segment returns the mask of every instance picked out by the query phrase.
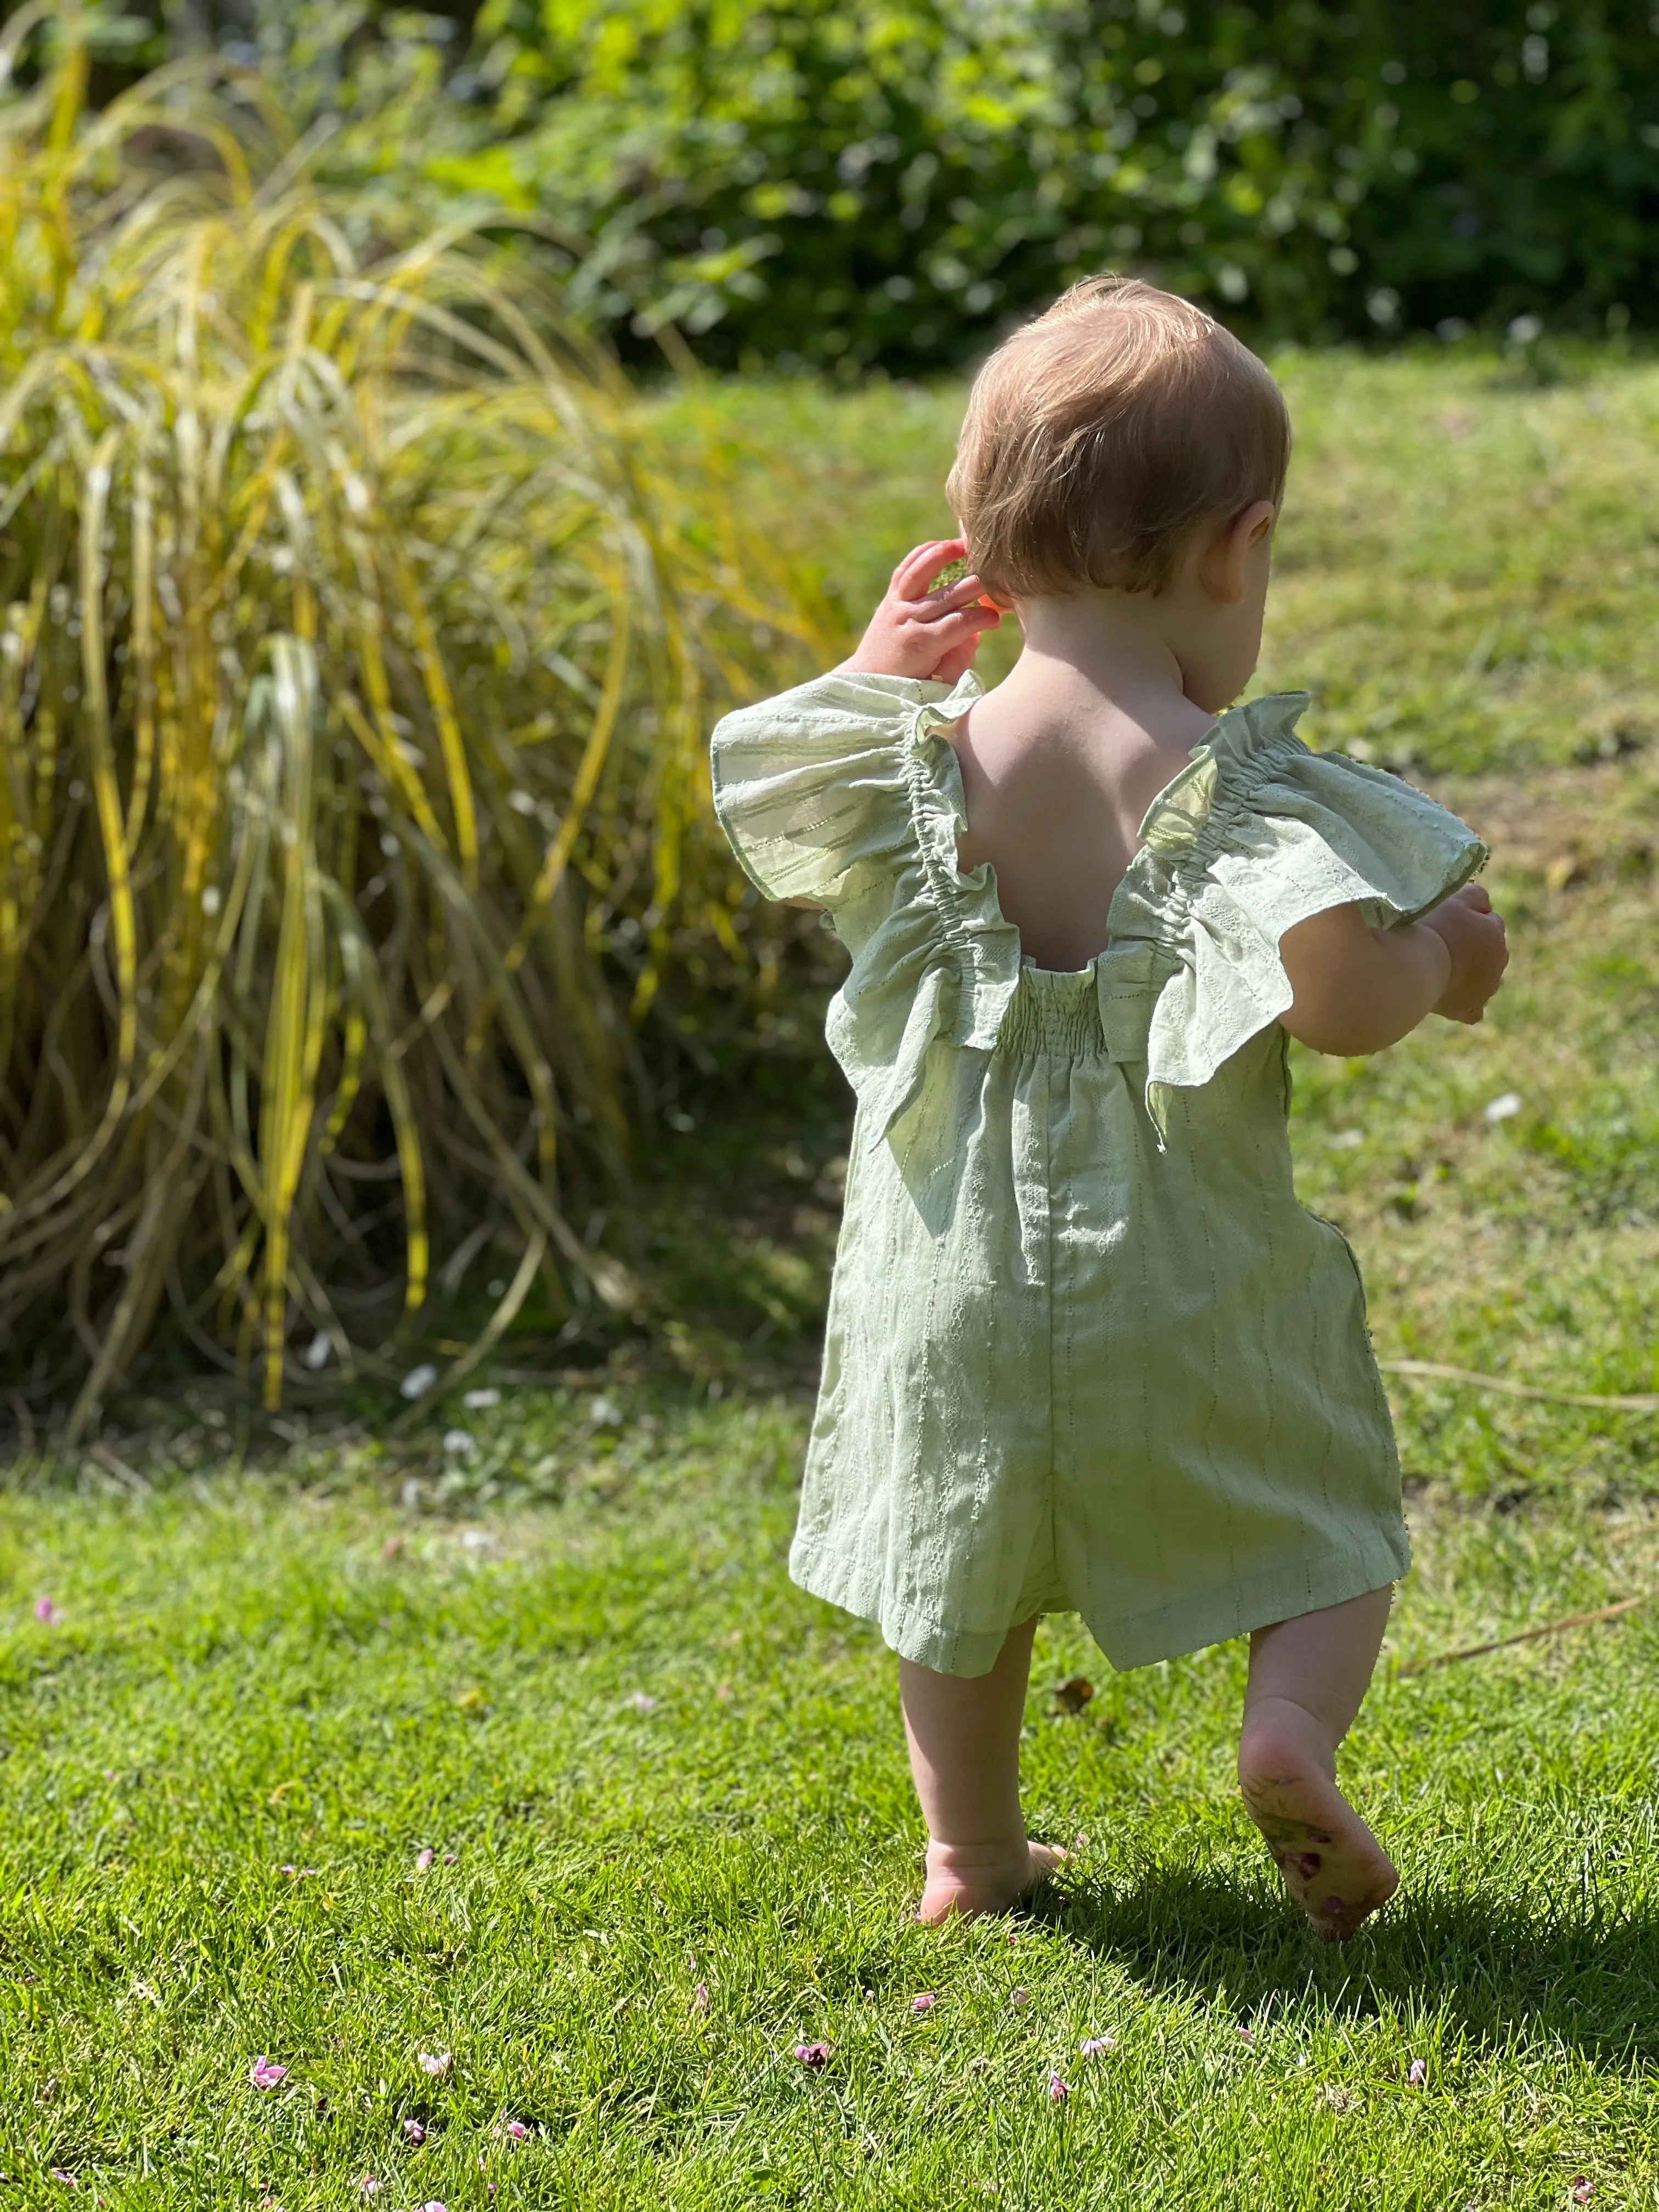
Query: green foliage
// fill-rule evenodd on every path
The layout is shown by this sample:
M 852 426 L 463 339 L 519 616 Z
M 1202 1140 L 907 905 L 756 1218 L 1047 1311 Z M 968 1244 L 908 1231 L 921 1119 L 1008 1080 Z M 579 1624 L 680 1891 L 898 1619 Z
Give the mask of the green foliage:
M 446 1347 L 465 1366 L 535 1297 L 546 1318 L 631 1305 L 628 1272 L 595 1242 L 654 1089 L 745 972 L 744 892 L 708 811 L 705 728 L 725 699 L 787 661 L 804 607 L 730 515 L 720 491 L 720 441 L 682 436 L 671 466 L 629 392 L 518 258 L 315 188 L 280 114 L 182 64 L 84 118 L 85 46 L 76 44 L 0 119 L 0 1352 L 8 1387 L 81 1428 L 148 1344 L 168 1333 L 218 1366 L 262 1363 L 267 1402 L 317 1376 L 401 1372 L 438 1288 L 441 1315 L 475 1275 L 476 1341 Z
M 1520 315 L 1585 327 L 1652 319 L 1657 295 L 1652 210 L 1659 187 L 1659 41 L 1644 8 L 1611 0 L 1353 0 L 1344 9 L 1300 0 L 487 0 L 465 58 L 453 21 L 390 8 L 222 4 L 220 31 L 241 19 L 345 121 L 329 157 L 359 173 L 398 167 L 440 196 L 484 195 L 546 217 L 572 258 L 572 301 L 634 349 L 675 322 L 709 361 L 919 370 L 957 362 L 1077 276 L 1107 264 L 1142 268 L 1260 336 L 1316 341 L 1462 322 L 1502 327 Z

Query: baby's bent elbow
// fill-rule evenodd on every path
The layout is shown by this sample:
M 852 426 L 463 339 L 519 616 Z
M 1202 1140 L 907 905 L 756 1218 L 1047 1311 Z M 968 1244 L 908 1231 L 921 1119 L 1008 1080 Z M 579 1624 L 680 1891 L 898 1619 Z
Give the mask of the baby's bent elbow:
M 1407 1035 L 1422 1016 L 1418 1007 L 1366 1000 L 1347 992 L 1316 991 L 1298 994 L 1292 1005 L 1280 1018 L 1281 1024 L 1293 1038 L 1315 1052 L 1330 1056 L 1360 1057 L 1385 1049 Z
M 1352 1011 L 1308 1009 L 1294 1006 L 1280 1017 L 1281 1025 L 1290 1036 L 1314 1052 L 1330 1056 L 1361 1057 L 1383 1049 L 1407 1033 L 1407 1029 L 1369 1020 Z
M 1362 924 L 1355 908 L 1336 909 L 1286 933 L 1281 949 L 1294 1001 L 1280 1019 L 1289 1034 L 1314 1051 L 1334 1056 L 1358 1057 L 1381 1051 L 1403 1039 L 1425 1017 L 1443 988 L 1444 957 L 1438 939 L 1419 927 L 1378 928 Z
M 1372 1022 L 1331 1018 L 1325 1021 L 1291 1012 L 1279 1015 L 1278 1019 L 1298 1044 L 1306 1044 L 1309 1053 L 1326 1053 L 1334 1060 L 1361 1060 L 1369 1053 L 1382 1053 L 1410 1031 L 1390 1024 L 1385 1030 Z

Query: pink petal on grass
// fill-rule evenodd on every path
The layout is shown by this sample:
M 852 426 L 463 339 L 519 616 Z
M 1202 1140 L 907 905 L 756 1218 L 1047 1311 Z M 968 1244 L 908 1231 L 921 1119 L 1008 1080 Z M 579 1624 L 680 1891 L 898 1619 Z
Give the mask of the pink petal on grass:
M 1419 2057 L 1412 2059 L 1408 2067 L 1406 2078 L 1408 2086 L 1420 2087 L 1425 2086 L 1427 2076 L 1427 2065 L 1425 2060 Z
M 72 2189 L 77 2187 L 78 2184 L 75 2176 L 65 2170 L 58 2167 L 53 2167 L 49 2170 L 49 2177 L 62 2185 Z
M 274 2089 L 285 2079 L 289 2069 L 283 2066 L 275 2063 L 262 2055 L 256 2058 L 250 2069 L 248 2077 L 251 2085 L 264 2090 Z
M 1012 1993 L 1010 1999 L 1010 2006 L 1015 2009 L 1021 2009 L 1030 2002 L 1030 1992 L 1023 1987 L 1017 1987 Z
M 916 1995 L 911 2001 L 911 2011 L 915 2014 L 925 2014 L 933 2008 L 939 2000 L 935 1992 L 925 1991 Z
M 793 2055 L 798 2061 L 810 2069 L 820 2068 L 827 2063 L 831 2055 L 831 2046 L 827 2041 L 816 2041 L 809 2043 L 804 2042 L 793 2045 Z
M 402 2132 L 411 2143 L 417 2145 L 424 2143 L 427 2131 L 423 2124 L 417 2118 L 405 2118 L 402 2123 Z
M 1086 2057 L 1092 2057 L 1110 2052 L 1117 2047 L 1116 2038 L 1109 2035 L 1085 2039 L 1079 2045 L 1081 2054 Z
M 528 2136 L 530 2131 L 526 2124 L 519 2119 L 514 2118 L 505 2121 L 503 2131 L 508 2138 L 516 2142 L 525 2140 Z
M 432 1849 L 427 1848 L 422 1850 L 417 1854 L 415 1863 L 416 1872 L 423 1872 L 428 1869 L 434 1862 L 435 1854 Z
M 366 2197 L 371 2197 L 378 2192 L 381 2185 L 380 2180 L 372 2174 L 366 2174 L 358 2178 L 354 2185 Z
M 1064 2102 L 1070 2094 L 1068 2086 L 1058 2073 L 1051 2071 L 1048 2077 L 1048 2094 L 1051 2101 L 1057 2103 Z
M 422 2070 L 428 2075 L 440 2078 L 448 2074 L 453 2065 L 452 2055 L 447 2051 L 434 2053 L 422 2053 L 418 2055 L 418 2063 Z
M 33 1607 L 33 1614 L 36 1620 L 46 1625 L 51 1625 L 62 1618 L 61 1612 L 49 1595 L 42 1595 L 36 1600 Z M 71 2181 L 69 2185 L 76 2185 Z
M 709 2011 L 710 1999 L 707 1984 L 699 1983 L 695 1988 L 690 1999 L 690 2011 L 697 2015 L 706 2014 Z
M 1571 2196 L 1574 2203 L 1582 2204 L 1592 2202 L 1595 2195 L 1594 2185 L 1588 2178 L 1580 2176 L 1575 2179 L 1571 2190 Z

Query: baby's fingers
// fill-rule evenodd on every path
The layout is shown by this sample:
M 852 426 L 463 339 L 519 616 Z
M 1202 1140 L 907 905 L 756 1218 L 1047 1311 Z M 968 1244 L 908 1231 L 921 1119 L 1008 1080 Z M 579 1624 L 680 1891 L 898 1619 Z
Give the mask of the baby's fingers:
M 984 595 L 985 586 L 977 575 L 969 574 L 953 584 L 927 593 L 925 605 L 930 605 L 934 619 L 979 602 Z
M 927 635 L 929 644 L 943 652 L 969 638 L 975 638 L 985 631 L 1000 626 L 1001 617 L 996 610 L 976 604 L 945 616 L 927 626 Z

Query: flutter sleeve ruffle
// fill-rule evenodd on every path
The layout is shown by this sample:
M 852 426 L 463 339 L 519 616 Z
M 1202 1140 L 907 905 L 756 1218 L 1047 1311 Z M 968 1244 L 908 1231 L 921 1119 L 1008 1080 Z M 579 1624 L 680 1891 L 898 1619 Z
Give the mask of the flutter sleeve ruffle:
M 713 733 L 711 769 L 715 812 L 744 870 L 765 896 L 821 902 L 851 955 L 851 970 L 830 1009 L 825 1034 L 865 1108 L 902 1155 L 919 1146 L 938 1149 L 959 1105 L 954 1059 L 962 1050 L 989 1052 L 1019 978 L 1018 933 L 1002 918 L 990 869 L 958 870 L 956 842 L 964 819 L 959 769 L 945 733 L 980 693 L 971 675 L 955 685 L 837 670 L 781 696 L 726 715 Z
M 1162 1127 L 1161 1093 L 1206 1084 L 1231 1054 L 1291 1008 L 1294 994 L 1279 952 L 1285 933 L 1317 913 L 1352 902 L 1373 927 L 1407 923 L 1431 910 L 1474 875 L 1487 858 L 1486 848 L 1459 818 L 1400 779 L 1339 755 L 1315 754 L 1293 733 L 1306 695 L 1278 695 L 1229 713 L 1182 776 L 1156 802 L 1141 830 L 1146 849 L 1119 894 L 1129 933 L 1152 937 L 1175 966 L 1156 996 L 1147 1036 L 1147 1104 Z
M 730 713 L 717 725 L 710 744 L 714 810 L 742 867 L 765 897 L 813 899 L 832 909 L 902 861 L 914 835 L 905 738 L 921 708 L 947 696 L 947 686 L 837 670 L 775 697 Z

